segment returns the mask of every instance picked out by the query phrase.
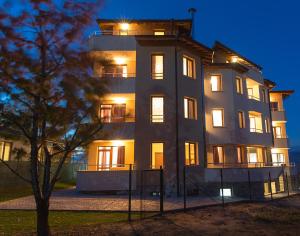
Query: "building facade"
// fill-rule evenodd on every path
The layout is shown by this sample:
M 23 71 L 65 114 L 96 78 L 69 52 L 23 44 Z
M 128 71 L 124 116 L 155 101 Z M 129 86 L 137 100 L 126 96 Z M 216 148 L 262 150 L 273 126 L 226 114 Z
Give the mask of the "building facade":
M 229 168 L 256 168 L 277 167 L 290 164 L 288 160 L 287 142 L 278 137 L 273 138 L 273 131 L 279 132 L 278 124 L 285 135 L 285 121 L 273 109 L 277 101 L 279 108 L 283 107 L 282 100 L 288 92 L 274 92 L 274 82 L 265 80 L 261 72 L 262 68 L 221 43 L 217 42 L 211 49 L 193 39 L 191 34 L 192 20 L 135 20 L 128 22 L 102 19 L 98 21 L 101 32 L 93 34 L 89 39 L 89 47 L 95 61 L 94 69 L 95 75 L 106 81 L 108 92 L 99 102 L 99 114 L 104 124 L 104 131 L 87 149 L 88 168 L 78 173 L 77 187 L 79 191 L 105 191 L 126 189 L 126 178 L 129 168 L 140 170 L 164 170 L 166 192 L 179 194 L 182 190 L 182 170 L 187 166 L 194 166 L 193 173 L 205 178 L 208 169 Z M 284 152 L 284 159 L 280 154 Z

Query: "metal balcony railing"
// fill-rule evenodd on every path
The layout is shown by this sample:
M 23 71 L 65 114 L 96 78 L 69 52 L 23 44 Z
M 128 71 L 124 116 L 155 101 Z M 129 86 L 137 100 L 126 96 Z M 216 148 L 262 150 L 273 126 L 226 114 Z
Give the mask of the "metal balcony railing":
M 94 31 L 91 35 L 90 33 L 89 38 L 93 37 L 106 36 L 125 36 L 144 35 L 151 35 L 159 37 L 161 36 L 168 35 L 175 35 L 175 32 L 172 33 L 171 31 L 163 31 L 164 33 L 164 35 L 155 35 L 155 31 L 153 30 L 104 30 L 102 31 Z
M 108 78 L 124 79 L 129 79 L 137 77 L 135 73 L 100 73 L 102 74 L 97 74 L 96 77 L 101 78 L 106 78 L 110 79 Z
M 260 101 L 260 98 L 258 97 L 256 97 L 252 95 L 248 95 L 248 98 L 252 100 Z
M 254 128 L 250 128 L 250 132 L 255 133 L 263 133 L 263 130 L 262 129 Z
M 207 163 L 207 168 L 250 168 L 255 168 L 270 167 L 274 167 L 287 166 L 294 167 L 295 165 L 295 163 L 289 163 L 289 165 L 285 164 L 287 163 L 279 162 L 252 162 L 234 163 L 218 163 L 210 162 L 212 163 Z

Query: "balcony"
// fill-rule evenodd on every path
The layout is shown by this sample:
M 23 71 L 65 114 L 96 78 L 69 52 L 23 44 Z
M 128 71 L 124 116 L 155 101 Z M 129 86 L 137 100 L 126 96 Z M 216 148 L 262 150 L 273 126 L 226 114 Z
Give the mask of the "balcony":
M 275 121 L 286 121 L 286 115 L 284 110 L 280 110 L 276 109 L 277 110 L 272 109 L 272 120 Z
M 277 148 L 288 148 L 289 146 L 289 142 L 288 137 L 283 137 L 279 138 L 274 138 L 274 147 Z

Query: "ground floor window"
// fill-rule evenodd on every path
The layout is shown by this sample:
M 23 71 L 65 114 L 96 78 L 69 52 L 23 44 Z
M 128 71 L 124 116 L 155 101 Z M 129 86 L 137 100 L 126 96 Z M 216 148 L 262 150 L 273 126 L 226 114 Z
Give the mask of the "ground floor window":
M 151 146 L 151 168 L 154 169 L 160 169 L 158 168 L 163 167 L 164 157 L 164 143 L 160 143 L 156 142 L 158 143 L 152 143 Z
M 101 170 L 109 170 L 110 168 L 123 167 L 125 166 L 125 147 L 123 146 L 99 146 L 98 149 L 98 169 Z
M 272 153 L 272 162 L 273 166 L 280 166 L 285 163 L 285 161 L 284 154 L 282 153 Z
M 0 141 L 0 159 L 4 161 L 8 161 L 10 160 L 10 156 L 11 152 L 12 143 L 8 142 Z
M 197 163 L 197 143 L 191 142 L 185 142 L 185 164 L 188 165 L 196 165 Z
M 215 164 L 224 163 L 224 151 L 223 146 L 214 146 L 213 149 L 213 160 Z

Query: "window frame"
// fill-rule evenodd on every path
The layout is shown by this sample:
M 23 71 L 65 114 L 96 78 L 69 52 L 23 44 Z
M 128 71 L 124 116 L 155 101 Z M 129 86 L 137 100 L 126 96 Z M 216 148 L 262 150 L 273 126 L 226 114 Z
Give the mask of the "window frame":
M 12 152 L 13 143 L 8 141 L 0 141 L 1 144 L 2 142 L 3 148 L 2 153 L 0 153 L 0 160 L 5 161 L 9 161 L 11 160 L 11 156 Z M 7 143 L 9 145 L 8 160 L 4 160 L 4 156 L 6 151 L 6 147 Z
M 279 139 L 285 138 L 283 136 L 282 130 L 282 127 L 280 126 L 274 126 L 273 128 L 274 138 Z M 277 135 L 277 129 L 281 130 L 280 131 L 280 135 Z
M 184 97 L 184 118 L 187 119 L 193 120 L 197 120 L 197 99 L 189 97 Z M 189 107 L 190 109 L 189 103 L 192 102 L 193 104 L 193 113 L 192 111 L 193 115 L 192 117 L 189 116 L 190 112 L 190 111 Z M 187 117 L 185 113 L 186 113 L 185 105 L 187 104 Z M 187 103 L 185 102 L 186 100 L 187 102 Z
M 185 144 L 185 166 L 191 166 L 198 165 L 198 144 L 197 142 L 189 141 L 185 141 L 184 146 Z M 194 145 L 194 164 L 191 164 L 191 145 Z M 187 144 L 189 148 L 188 159 L 187 159 L 187 158 L 186 154 L 187 154 L 186 146 Z M 188 160 L 188 164 L 187 161 L 187 160 Z
M 224 146 L 222 145 L 214 145 L 213 148 L 213 164 L 223 164 L 225 163 L 225 157 Z M 219 162 L 217 163 L 215 161 L 215 153 L 218 153 L 218 158 L 219 156 L 218 148 L 222 148 L 222 156 L 221 161 L 220 163 L 220 159 L 219 157 Z
M 165 57 L 163 53 L 152 53 L 151 56 L 151 79 L 154 80 L 163 80 L 164 78 L 164 71 Z M 162 74 L 161 76 L 159 72 L 157 76 L 157 73 L 154 74 L 153 71 L 154 65 L 153 61 L 154 63 L 153 57 L 155 57 L 156 56 L 162 56 L 163 58 L 162 72 L 163 71 L 161 74 Z
M 109 145 L 107 146 L 103 146 L 99 145 L 98 147 L 97 145 L 97 155 L 98 153 L 97 162 L 97 170 L 109 170 L 113 168 L 122 168 L 126 167 L 126 158 L 125 145 L 119 146 L 113 146 Z M 110 150 L 107 150 L 110 152 L 109 165 L 108 167 L 103 167 L 102 164 L 100 168 L 100 148 L 110 148 Z M 123 155 L 124 161 L 124 163 L 122 164 L 118 164 L 117 162 L 117 166 L 113 166 L 113 162 L 112 164 L 113 158 L 113 154 L 114 148 L 118 148 L 118 156 L 119 154 L 119 150 L 121 147 L 124 151 Z
M 237 76 L 235 79 L 236 93 L 240 95 L 243 95 L 243 82 L 242 78 Z
M 152 168 L 154 167 L 153 165 L 153 161 L 152 163 L 153 159 L 152 159 L 153 157 L 153 144 L 162 144 L 163 146 L 163 162 L 162 169 L 164 169 L 164 163 L 165 157 L 164 159 L 165 151 L 165 142 L 161 141 L 154 141 L 150 143 L 150 169 L 156 170 L 161 168 Z
M 150 98 L 150 123 L 153 124 L 163 124 L 165 121 L 165 96 L 161 95 L 151 95 Z M 162 121 L 158 121 L 154 122 L 156 121 L 153 122 L 154 118 L 153 120 L 153 98 L 162 98 L 163 100 L 163 108 Z
M 183 55 L 182 60 L 183 64 L 182 62 L 182 71 L 183 76 L 188 77 L 186 78 L 196 79 L 196 66 L 195 59 L 186 55 Z M 190 76 L 189 74 L 189 62 L 193 63 L 192 64 L 192 72 L 191 70 L 192 74 Z M 184 70 L 184 63 L 186 68 L 186 74 L 183 73 L 185 73 Z M 186 61 L 186 62 L 185 64 L 184 61 L 185 59 Z
M 110 103 L 108 104 L 100 104 L 99 115 L 102 123 L 119 123 L 126 122 L 126 103 L 119 103 L 121 104 L 117 103 L 117 104 Z M 124 117 L 114 117 L 112 113 L 113 113 L 114 106 L 123 106 L 124 110 L 125 110 Z M 110 110 L 111 112 L 110 121 L 105 121 L 105 118 L 102 118 L 101 115 L 101 111 L 106 109 L 101 107 L 103 106 L 111 106 Z M 117 119 L 115 118 L 121 118 L 121 120 L 120 121 L 116 120 L 113 119 Z M 108 108 L 107 109 L 108 111 Z
M 224 108 L 213 108 L 212 111 L 211 116 L 212 114 L 212 124 L 213 128 L 224 128 L 225 126 L 224 110 Z M 215 126 L 214 123 L 215 123 L 214 121 L 214 117 L 213 113 L 214 115 L 213 111 L 217 111 L 218 110 L 222 111 L 222 125 L 220 126 Z
M 223 81 L 222 74 L 212 74 L 211 73 L 210 78 L 211 92 L 223 92 Z M 220 88 L 218 89 L 220 90 L 213 90 L 213 88 L 211 80 L 213 76 L 218 77 L 219 79 L 219 83 L 218 83 Z
M 240 129 L 242 129 L 246 128 L 245 115 L 243 111 L 239 110 L 238 113 L 238 125 Z M 242 120 L 239 119 L 242 118 Z M 240 116 L 241 114 L 241 118 Z

